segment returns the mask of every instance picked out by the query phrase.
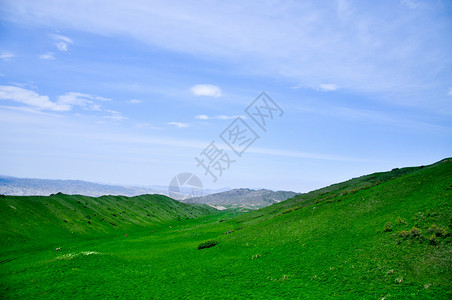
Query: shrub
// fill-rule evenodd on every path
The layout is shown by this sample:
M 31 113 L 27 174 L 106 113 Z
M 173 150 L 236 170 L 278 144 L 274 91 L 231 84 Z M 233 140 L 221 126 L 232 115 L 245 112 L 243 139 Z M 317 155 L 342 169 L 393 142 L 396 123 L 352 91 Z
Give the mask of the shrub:
M 430 244 L 433 245 L 437 245 L 436 234 L 435 236 L 434 234 L 430 236 L 429 239 L 428 238 Z
M 434 224 L 428 229 L 428 232 L 436 236 L 437 237 L 445 237 L 449 236 L 449 233 L 447 229 L 439 227 Z
M 410 230 L 410 234 L 412 238 L 419 237 L 421 232 L 419 228 L 415 227 L 414 227 Z
M 410 234 L 410 232 L 406 231 L 403 231 L 399 232 L 399 237 L 405 238 L 409 236 Z
M 388 232 L 392 231 L 392 224 L 393 223 L 389 222 L 385 224 L 384 227 L 384 232 Z
M 198 250 L 204 249 L 207 248 L 213 247 L 219 243 L 215 240 L 210 240 L 205 242 L 204 242 L 198 245 Z
M 402 224 L 405 225 L 407 224 L 406 220 L 402 218 L 399 216 L 398 217 L 395 222 L 397 223 L 395 224 L 402 225 Z

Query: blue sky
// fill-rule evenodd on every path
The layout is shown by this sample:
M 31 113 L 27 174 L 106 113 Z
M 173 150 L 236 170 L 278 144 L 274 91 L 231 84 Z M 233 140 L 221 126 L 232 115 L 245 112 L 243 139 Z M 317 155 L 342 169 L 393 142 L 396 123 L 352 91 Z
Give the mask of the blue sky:
M 280 189 L 303 192 L 368 173 L 406 166 L 429 164 L 452 155 L 452 5 L 450 1 L 248 1 L 142 1 L 50 1 L 0 0 L 0 174 L 22 177 L 77 179 L 106 183 L 138 185 L 167 185 L 174 176 L 182 172 L 195 173 L 207 188 L 242 187 Z M 259 138 L 239 157 L 221 140 L 220 135 L 239 116 L 258 134 Z M 263 90 L 285 113 L 269 121 L 266 132 L 262 131 L 244 111 Z M 215 182 L 194 159 L 213 142 L 234 161 Z

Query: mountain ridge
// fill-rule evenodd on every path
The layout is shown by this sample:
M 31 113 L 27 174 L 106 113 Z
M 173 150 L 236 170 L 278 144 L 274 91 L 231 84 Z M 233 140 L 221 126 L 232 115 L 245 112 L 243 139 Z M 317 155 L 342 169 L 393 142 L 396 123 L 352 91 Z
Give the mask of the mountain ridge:
M 275 191 L 264 189 L 238 188 L 223 192 L 206 195 L 201 197 L 191 198 L 184 201 L 186 203 L 200 203 L 215 206 L 234 206 L 250 208 L 254 209 L 263 207 L 289 199 L 299 194 L 291 191 Z

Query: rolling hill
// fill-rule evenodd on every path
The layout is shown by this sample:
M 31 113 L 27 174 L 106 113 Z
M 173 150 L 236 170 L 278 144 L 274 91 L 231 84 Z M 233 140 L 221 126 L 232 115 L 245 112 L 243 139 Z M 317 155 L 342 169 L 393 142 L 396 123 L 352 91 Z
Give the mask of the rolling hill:
M 68 195 L 60 193 L 49 196 L 0 196 L 0 232 L 3 242 L 13 241 L 19 238 L 23 240 L 47 239 L 51 236 L 70 236 L 87 234 L 105 234 L 116 231 L 140 227 L 147 227 L 154 226 L 184 219 L 196 218 L 217 213 L 217 210 L 206 205 L 193 205 L 185 204 L 162 195 L 144 195 L 132 197 L 120 196 L 112 196 L 90 197 L 78 195 Z
M 46 241 L 25 246 L 10 233 L 19 234 L 20 222 L 27 222 L 32 206 L 27 200 L 19 203 L 7 202 L 7 206 L 17 204 L 27 214 L 15 216 L 16 210 L 2 205 L 2 218 L 18 221 L 2 223 L 0 258 L 0 292 L 4 298 L 27 299 L 42 297 L 51 298 L 155 298 L 290 299 L 299 298 L 314 299 L 337 298 L 370 299 L 451 299 L 452 291 L 452 159 L 445 159 L 433 165 L 400 169 L 367 175 L 311 192 L 235 217 L 229 210 L 212 214 L 201 214 L 199 219 L 175 219 L 161 226 L 143 224 L 143 214 L 138 218 L 130 214 L 128 223 L 121 229 L 109 230 L 116 226 L 108 225 L 102 230 L 81 230 L 74 240 L 71 235 L 61 236 L 39 230 L 40 226 L 46 227 L 40 214 L 33 217 L 33 226 Z M 76 209 L 78 199 L 71 202 L 72 209 L 63 210 L 74 220 L 80 220 L 79 226 L 89 226 L 80 214 L 85 208 Z M 46 205 L 39 204 L 40 210 L 48 215 Z M 54 251 L 57 245 L 64 245 L 62 251 Z M 34 202 L 49 201 L 51 197 L 45 197 Z

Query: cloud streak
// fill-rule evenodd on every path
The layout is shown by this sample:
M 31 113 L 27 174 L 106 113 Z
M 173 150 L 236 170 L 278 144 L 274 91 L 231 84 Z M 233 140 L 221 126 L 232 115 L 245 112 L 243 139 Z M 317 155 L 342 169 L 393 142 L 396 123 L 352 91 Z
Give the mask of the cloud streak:
M 191 125 L 189 123 L 175 122 L 167 122 L 168 125 L 174 126 L 178 128 L 187 128 Z
M 46 52 L 48 53 L 42 54 L 38 57 L 41 59 L 48 60 L 54 60 L 55 58 L 54 53 L 50 52 Z
M 0 59 L 4 61 L 11 61 L 14 57 L 15 59 L 16 55 L 10 52 L 1 52 L 0 55 Z
M 222 120 L 228 120 L 235 119 L 239 117 L 240 117 L 243 119 L 247 119 L 247 117 L 243 115 L 226 115 L 210 116 L 202 114 L 201 115 L 197 115 L 196 114 L 195 119 L 202 120 L 211 120 L 215 119 Z

